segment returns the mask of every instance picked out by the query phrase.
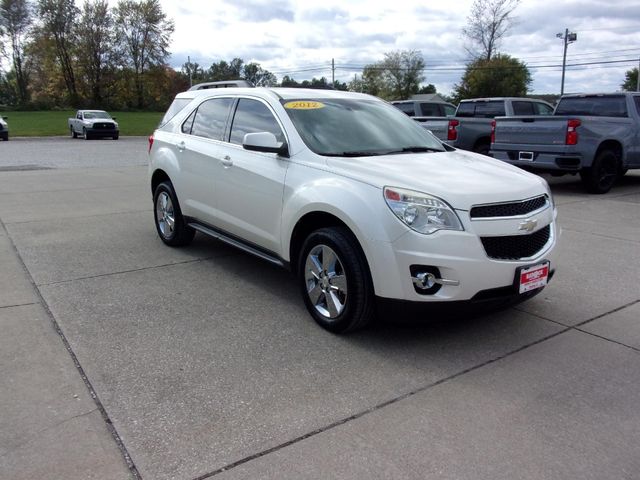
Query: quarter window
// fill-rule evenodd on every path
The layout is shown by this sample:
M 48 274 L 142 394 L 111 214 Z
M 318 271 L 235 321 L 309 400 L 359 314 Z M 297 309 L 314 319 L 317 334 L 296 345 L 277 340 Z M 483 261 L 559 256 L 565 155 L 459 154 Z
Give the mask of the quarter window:
M 235 144 L 242 145 L 244 139 L 244 135 L 248 133 L 265 132 L 269 132 L 274 134 L 278 142 L 285 142 L 285 137 L 275 117 L 266 105 L 261 102 L 255 100 L 241 98 L 238 103 L 231 128 L 230 142 Z
M 195 117 L 191 129 L 191 134 L 196 136 L 218 140 L 222 140 L 224 135 L 225 126 L 230 107 L 233 101 L 231 98 L 216 98 L 205 101 L 200 105 L 195 113 Z
M 514 101 L 513 104 L 514 115 L 533 115 L 535 114 L 532 102 L 518 101 Z
M 544 103 L 536 102 L 534 104 L 536 111 L 537 115 L 552 115 L 553 113 L 553 107 Z

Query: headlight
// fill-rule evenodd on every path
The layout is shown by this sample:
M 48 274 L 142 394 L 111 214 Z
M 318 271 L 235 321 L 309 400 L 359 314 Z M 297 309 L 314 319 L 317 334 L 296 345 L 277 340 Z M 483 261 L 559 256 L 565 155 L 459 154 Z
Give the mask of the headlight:
M 384 187 L 384 194 L 385 201 L 394 214 L 411 229 L 424 234 L 431 234 L 439 230 L 449 230 L 464 231 L 462 225 L 456 213 L 446 202 L 436 197 L 424 193 L 391 187 Z

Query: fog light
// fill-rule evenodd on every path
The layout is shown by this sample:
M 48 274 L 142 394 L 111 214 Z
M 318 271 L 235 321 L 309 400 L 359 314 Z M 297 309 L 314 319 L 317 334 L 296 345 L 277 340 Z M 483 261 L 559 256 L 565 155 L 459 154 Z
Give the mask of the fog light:
M 416 276 L 412 278 L 414 285 L 419 288 L 424 290 L 432 288 L 436 283 L 436 278 L 434 274 L 429 272 L 420 272 Z

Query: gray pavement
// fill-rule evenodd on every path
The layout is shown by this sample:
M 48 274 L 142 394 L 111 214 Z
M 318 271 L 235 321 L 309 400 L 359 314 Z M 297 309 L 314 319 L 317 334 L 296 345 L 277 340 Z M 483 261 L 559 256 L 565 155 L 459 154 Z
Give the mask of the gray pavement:
M 382 321 L 365 331 L 346 336 L 332 336 L 315 325 L 305 310 L 290 274 L 201 235 L 186 249 L 170 249 L 160 242 L 153 227 L 150 193 L 146 183 L 146 138 L 88 142 L 63 139 L 4 142 L 14 147 L 11 160 L 0 147 L 0 387 L 0 478 L 126 479 L 267 478 L 470 478 L 475 479 L 640 478 L 640 321 L 640 172 L 632 173 L 607 196 L 584 195 L 576 178 L 551 179 L 563 229 L 556 277 L 542 294 L 516 308 L 474 319 L 402 325 Z M 59 145 L 73 145 L 73 154 L 49 154 Z M 94 159 L 80 166 L 78 158 Z

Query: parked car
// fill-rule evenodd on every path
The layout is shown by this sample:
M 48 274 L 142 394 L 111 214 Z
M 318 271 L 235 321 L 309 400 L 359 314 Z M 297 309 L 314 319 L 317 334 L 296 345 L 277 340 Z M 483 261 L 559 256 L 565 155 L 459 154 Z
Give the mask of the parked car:
M 453 116 L 456 111 L 456 106 L 447 102 L 430 101 L 410 100 L 405 100 L 401 101 L 392 101 L 390 103 L 403 112 L 418 121 L 422 118 L 427 117 L 432 117 Z
M 556 211 L 548 185 L 542 178 L 493 159 L 446 146 L 397 109 L 374 97 L 358 93 L 284 88 L 236 89 L 228 88 L 178 94 L 176 100 L 190 97 L 189 103 L 149 137 L 149 185 L 153 197 L 155 226 L 160 239 L 169 246 L 189 245 L 197 231 L 211 236 L 267 261 L 290 269 L 296 277 L 307 309 L 316 322 L 331 332 L 344 332 L 367 325 L 379 305 L 406 306 L 432 311 L 435 305 L 450 307 L 490 305 L 520 302 L 542 291 L 556 267 L 555 249 L 557 238 Z
M 423 127 L 429 130 L 440 139 L 455 147 L 487 155 L 490 149 L 492 126 L 492 120 L 497 116 L 532 115 L 551 115 L 553 111 L 553 106 L 541 100 L 526 98 L 498 97 L 494 98 L 470 99 L 461 101 L 453 118 L 431 118 L 425 119 L 420 123 Z
M 81 135 L 87 140 L 94 138 L 102 138 L 107 137 L 117 141 L 119 137 L 119 127 L 116 119 L 111 117 L 108 113 L 102 110 L 78 110 L 75 116 L 68 119 L 68 127 L 72 138 L 76 138 Z
M 0 117 L 0 139 L 7 141 L 9 140 L 9 129 L 8 125 L 6 121 L 9 118 L 5 117 Z
M 579 174 L 588 192 L 601 194 L 608 192 L 619 177 L 625 174 L 627 170 L 640 168 L 640 93 L 612 93 L 608 94 L 586 94 L 566 95 L 561 98 L 552 116 L 542 117 L 519 116 L 510 118 L 496 118 L 494 126 L 494 136 L 490 154 L 495 158 L 532 171 L 556 174 Z

